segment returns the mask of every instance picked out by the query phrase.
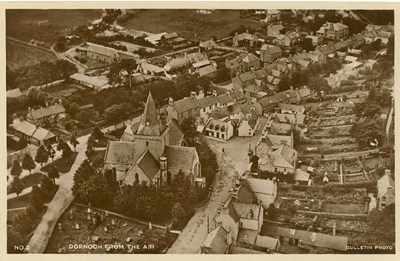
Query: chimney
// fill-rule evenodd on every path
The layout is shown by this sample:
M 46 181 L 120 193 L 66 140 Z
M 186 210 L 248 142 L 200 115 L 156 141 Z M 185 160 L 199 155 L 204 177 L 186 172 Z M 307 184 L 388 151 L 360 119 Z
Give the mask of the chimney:
M 193 99 L 197 99 L 197 95 L 195 91 L 191 91 L 191 93 L 190 97 L 195 98 Z
M 204 98 L 204 92 L 201 88 L 201 90 L 199 90 L 199 94 L 197 96 L 198 99 Z
M 215 90 L 213 90 L 213 96 L 217 97 L 217 91 Z
M 172 106 L 174 105 L 174 101 L 172 97 L 169 97 L 168 99 L 168 103 L 171 107 Z

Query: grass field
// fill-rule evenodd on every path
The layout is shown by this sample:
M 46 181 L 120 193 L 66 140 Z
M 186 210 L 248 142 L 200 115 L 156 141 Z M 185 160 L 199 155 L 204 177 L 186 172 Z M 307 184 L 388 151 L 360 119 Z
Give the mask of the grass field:
M 54 164 L 55 164 L 57 168 L 60 173 L 68 173 L 71 168 L 73 164 L 78 153 L 74 151 L 68 159 L 64 158 L 60 158 L 54 161 L 54 163 L 50 163 L 46 165 L 41 168 L 41 171 L 46 172 L 48 172 L 51 165 Z M 72 149 L 73 151 L 73 148 Z
M 6 36 L 15 38 L 24 41 L 29 41 L 32 39 L 43 41 L 50 45 L 55 42 L 60 35 L 69 34 L 65 29 L 81 25 L 85 25 L 89 22 L 101 17 L 102 10 L 84 9 L 78 10 L 72 9 L 68 10 L 56 9 L 51 10 L 37 9 L 21 9 L 19 10 L 15 9 L 6 11 Z M 39 21 L 49 21 L 45 24 L 39 25 Z
M 46 51 L 40 48 L 35 47 L 26 45 L 18 42 L 7 39 L 6 44 L 6 63 L 8 67 L 12 70 L 18 69 L 18 68 L 39 63 L 42 61 L 55 62 L 57 58 L 50 50 Z
M 231 31 L 237 28 L 241 25 L 250 26 L 254 28 L 260 27 L 260 25 L 257 21 L 245 20 L 240 19 L 240 15 L 238 10 L 217 10 L 210 14 L 200 14 L 193 10 L 154 9 L 152 10 L 144 10 L 138 13 L 122 25 L 128 28 L 146 31 L 154 33 L 167 32 L 176 32 L 181 36 L 191 40 L 195 40 L 195 33 L 197 33 L 197 40 L 208 40 L 211 36 L 215 36 L 218 38 L 228 36 Z

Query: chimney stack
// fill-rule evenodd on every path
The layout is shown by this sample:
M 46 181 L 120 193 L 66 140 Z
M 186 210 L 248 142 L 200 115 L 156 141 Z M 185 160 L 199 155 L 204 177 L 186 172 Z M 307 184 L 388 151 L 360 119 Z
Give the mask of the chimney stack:
M 191 91 L 191 93 L 190 97 L 195 98 L 193 99 L 197 99 L 197 95 L 195 91 Z
M 169 97 L 168 99 L 168 103 L 171 107 L 172 106 L 174 105 L 174 101 L 172 97 Z
M 215 90 L 213 90 L 213 96 L 217 97 L 217 91 Z

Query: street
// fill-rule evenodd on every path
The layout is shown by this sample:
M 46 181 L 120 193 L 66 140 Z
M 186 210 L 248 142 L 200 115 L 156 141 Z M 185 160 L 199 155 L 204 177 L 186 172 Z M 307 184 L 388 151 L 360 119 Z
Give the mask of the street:
M 248 164 L 248 155 L 249 143 L 253 149 L 259 138 L 266 123 L 266 118 L 260 118 L 260 128 L 253 137 L 233 137 L 227 142 L 223 142 L 212 139 L 207 139 L 207 141 L 216 154 L 219 163 L 220 171 L 216 177 L 214 189 L 211 197 L 208 203 L 204 206 L 198 209 L 194 216 L 190 220 L 177 239 L 166 253 L 171 254 L 194 254 L 199 252 L 201 246 L 207 235 L 207 218 L 209 218 L 209 227 L 211 231 L 215 226 L 213 219 L 217 213 L 217 209 L 221 207 L 221 203 L 225 202 L 228 198 L 230 189 L 238 176 L 244 172 Z M 225 153 L 221 152 L 223 148 Z

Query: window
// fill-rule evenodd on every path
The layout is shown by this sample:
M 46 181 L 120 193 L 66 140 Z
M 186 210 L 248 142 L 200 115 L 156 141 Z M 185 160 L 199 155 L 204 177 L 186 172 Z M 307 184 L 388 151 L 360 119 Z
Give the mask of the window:
M 273 170 L 276 172 L 278 172 L 278 169 L 276 168 Z
M 221 138 L 224 139 L 225 139 L 225 135 L 223 134 L 221 134 Z
M 139 183 L 139 177 L 138 173 L 135 173 L 135 183 Z

